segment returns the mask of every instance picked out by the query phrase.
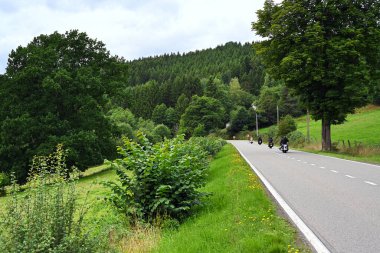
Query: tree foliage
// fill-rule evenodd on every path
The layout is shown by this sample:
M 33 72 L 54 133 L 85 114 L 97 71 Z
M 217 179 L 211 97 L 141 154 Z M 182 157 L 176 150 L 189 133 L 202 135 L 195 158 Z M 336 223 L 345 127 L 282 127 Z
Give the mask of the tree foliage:
M 187 108 L 181 118 L 180 125 L 180 132 L 192 135 L 195 128 L 197 128 L 201 123 L 204 127 L 204 129 L 208 134 L 211 130 L 224 127 L 225 110 L 221 102 L 215 98 L 203 96 L 201 97 L 197 96 L 193 96 L 192 100 Z
M 323 149 L 331 149 L 330 125 L 342 123 L 348 113 L 353 113 L 355 108 L 364 105 L 367 101 L 369 88 L 376 82 L 378 86 L 379 73 L 378 69 L 379 65 L 380 15 L 380 2 L 371 0 L 345 1 L 332 0 L 328 1 L 285 0 L 280 4 L 276 4 L 271 0 L 267 0 L 263 9 L 258 11 L 258 21 L 254 22 L 252 26 L 256 33 L 266 38 L 256 48 L 258 54 L 262 56 L 268 70 L 273 77 L 283 80 L 287 86 L 294 89 L 316 120 L 322 119 L 322 129 Z
M 89 166 L 101 163 L 105 157 L 112 156 L 115 152 L 113 148 L 111 125 L 105 117 L 102 109 L 108 101 L 107 97 L 113 93 L 116 80 L 123 80 L 123 61 L 115 57 L 111 57 L 102 42 L 90 38 L 85 34 L 74 30 L 63 34 L 56 32 L 50 35 L 41 35 L 35 38 L 25 47 L 20 46 L 9 54 L 8 65 L 0 89 L 0 116 L 2 120 L 0 124 L 0 169 L 7 171 L 15 171 L 18 179 L 25 179 L 27 174 L 27 167 L 34 155 L 51 153 L 57 143 L 63 143 L 69 150 L 68 163 L 77 165 L 81 170 Z

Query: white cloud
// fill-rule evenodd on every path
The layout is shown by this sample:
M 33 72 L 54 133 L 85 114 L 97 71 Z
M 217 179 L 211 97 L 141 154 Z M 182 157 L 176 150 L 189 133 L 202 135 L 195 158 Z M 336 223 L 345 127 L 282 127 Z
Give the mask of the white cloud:
M 86 32 L 90 37 L 103 41 L 112 54 L 116 54 L 129 60 L 148 56 L 174 52 L 184 52 L 216 46 L 229 41 L 238 41 L 243 42 L 256 40 L 255 35 L 251 30 L 251 22 L 255 20 L 255 12 L 263 6 L 264 0 L 191 0 L 130 0 L 126 1 L 108 0 L 62 0 L 58 1 L 50 0 L 0 0 L 0 14 L 2 26 L 0 28 L 0 73 L 4 72 L 8 54 L 19 45 L 25 46 L 36 36 L 43 34 L 50 34 L 56 31 L 63 33 L 71 29 L 78 29 L 82 32 Z

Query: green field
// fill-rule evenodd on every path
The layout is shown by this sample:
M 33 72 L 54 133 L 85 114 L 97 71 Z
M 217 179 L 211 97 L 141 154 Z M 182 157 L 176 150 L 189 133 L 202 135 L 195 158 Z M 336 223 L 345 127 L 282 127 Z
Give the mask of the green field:
M 332 141 L 335 142 L 344 140 L 347 144 L 347 140 L 350 140 L 351 143 L 358 142 L 368 145 L 380 145 L 380 106 L 369 106 L 364 108 L 357 110 L 357 113 L 348 115 L 347 120 L 344 124 L 338 125 L 332 125 L 331 130 Z M 321 121 L 315 121 L 311 120 L 310 125 L 310 135 L 313 140 L 321 141 Z M 301 132 L 306 135 L 306 116 L 296 119 L 297 125 L 297 130 Z

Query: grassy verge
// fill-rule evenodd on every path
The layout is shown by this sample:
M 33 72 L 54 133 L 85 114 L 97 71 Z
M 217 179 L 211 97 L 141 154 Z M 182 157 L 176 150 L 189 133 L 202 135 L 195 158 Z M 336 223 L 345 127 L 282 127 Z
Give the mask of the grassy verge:
M 213 192 L 205 207 L 193 217 L 189 219 L 176 230 L 164 230 L 157 248 L 152 252 L 253 252 L 309 252 L 302 245 L 300 250 L 296 243 L 296 232 L 287 222 L 277 214 L 276 207 L 270 200 L 257 177 L 233 147 L 230 143 L 224 147 L 211 163 L 209 181 L 204 191 Z
M 99 244 L 103 248 L 102 252 L 126 252 L 124 249 L 124 242 L 127 234 L 130 230 L 127 220 L 124 215 L 120 214 L 111 206 L 105 202 L 104 197 L 110 194 L 110 190 L 101 184 L 102 181 L 111 181 L 116 180 L 117 177 L 115 171 L 111 170 L 105 165 L 91 168 L 84 172 L 78 182 L 76 188 L 78 196 L 78 206 L 87 210 L 84 222 L 86 230 L 90 231 L 91 234 L 99 238 Z M 10 198 L 10 196 L 6 196 L 4 197 L 0 197 L 0 212 L 4 211 L 5 205 Z M 24 194 L 22 191 L 20 194 Z M 108 246 L 110 242 L 110 247 Z

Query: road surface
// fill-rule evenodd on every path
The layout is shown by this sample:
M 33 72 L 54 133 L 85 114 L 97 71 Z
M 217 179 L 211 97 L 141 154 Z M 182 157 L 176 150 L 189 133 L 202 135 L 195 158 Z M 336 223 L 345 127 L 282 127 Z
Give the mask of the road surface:
M 331 252 L 348 253 L 380 253 L 380 166 L 355 162 L 292 150 L 290 145 L 289 153 L 284 154 L 275 147 L 270 150 L 266 144 L 258 145 L 255 141 L 252 145 L 247 141 L 230 141 L 261 173 L 285 201 Z

